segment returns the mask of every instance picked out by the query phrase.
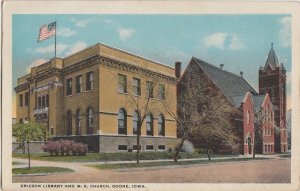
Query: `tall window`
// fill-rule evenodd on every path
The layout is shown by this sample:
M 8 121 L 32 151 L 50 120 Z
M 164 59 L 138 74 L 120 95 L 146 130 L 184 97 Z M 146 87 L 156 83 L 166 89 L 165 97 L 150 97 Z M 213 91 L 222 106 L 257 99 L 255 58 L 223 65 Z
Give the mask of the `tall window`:
M 118 77 L 118 92 L 123 93 L 127 93 L 127 77 L 125 75 L 119 74 Z
M 76 134 L 79 135 L 81 134 L 81 119 L 82 121 L 81 116 L 81 111 L 79 108 L 76 112 Z
M 88 72 L 86 75 L 86 91 L 94 90 L 93 89 L 93 72 Z
M 47 93 L 46 98 L 46 107 L 49 107 L 49 95 Z
M 147 98 L 153 98 L 153 88 L 154 90 L 153 86 L 153 82 L 147 81 L 146 84 L 146 88 Z
M 163 115 L 161 113 L 158 117 L 158 135 L 163 136 L 165 135 L 165 120 Z
M 126 117 L 126 111 L 124 109 L 120 109 L 118 113 L 118 134 L 125 134 L 127 133 L 126 128 L 127 124 L 126 119 L 127 115 Z
M 42 96 L 42 108 L 44 108 L 46 103 L 46 97 L 44 96 Z
M 24 106 L 28 106 L 29 102 L 29 92 L 26 92 L 25 95 L 25 101 Z
M 93 119 L 94 117 L 92 108 L 88 108 L 87 111 L 87 134 L 93 134 Z
M 250 113 L 248 109 L 246 115 L 247 124 L 251 123 L 250 122 Z
M 139 115 L 137 111 L 135 111 L 133 115 L 133 134 L 138 134 L 138 128 L 140 121 Z
M 153 118 L 151 114 L 147 114 L 146 119 L 146 131 L 147 135 L 153 136 Z
M 20 94 L 19 97 L 19 107 L 23 107 L 23 94 Z
M 40 97 L 38 97 L 38 108 L 41 108 L 42 104 L 42 98 Z
M 72 95 L 72 78 L 68 79 L 66 81 L 66 95 L 69 96 L 67 95 Z
M 72 133 L 72 115 L 71 111 L 68 111 L 67 114 L 67 129 L 66 133 L 67 135 L 71 135 Z
M 81 93 L 82 91 L 82 76 L 80 75 L 81 76 L 77 76 L 76 79 L 76 93 Z
M 165 85 L 161 84 L 159 84 L 158 95 L 158 99 L 163 100 L 165 100 Z
M 140 96 L 141 94 L 141 83 L 140 79 L 137 78 L 133 78 L 132 84 L 133 90 L 133 94 L 136 95 Z

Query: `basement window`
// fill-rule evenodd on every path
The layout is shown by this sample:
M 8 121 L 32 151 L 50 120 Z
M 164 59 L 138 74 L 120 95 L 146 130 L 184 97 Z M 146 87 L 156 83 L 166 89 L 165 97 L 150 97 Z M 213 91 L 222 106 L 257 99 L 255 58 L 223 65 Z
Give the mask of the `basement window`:
M 118 151 L 127 151 L 127 145 L 118 145 Z
M 154 146 L 152 145 L 146 145 L 146 150 L 149 151 L 153 151 L 154 150 Z

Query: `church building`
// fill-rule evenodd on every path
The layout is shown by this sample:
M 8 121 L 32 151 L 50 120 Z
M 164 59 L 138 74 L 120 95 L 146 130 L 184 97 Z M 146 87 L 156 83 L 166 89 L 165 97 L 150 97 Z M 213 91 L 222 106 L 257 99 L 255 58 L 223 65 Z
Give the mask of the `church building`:
M 286 126 L 285 123 L 286 99 L 286 93 L 285 82 L 286 78 L 285 71 L 283 64 L 279 64 L 278 59 L 272 46 L 266 61 L 265 66 L 259 69 L 259 93 L 244 79 L 242 70 L 239 75 L 225 70 L 223 64 L 218 67 L 194 57 L 190 61 L 186 69 L 180 77 L 177 88 L 178 96 L 178 105 L 186 91 L 180 91 L 180 89 L 186 89 L 185 85 L 187 81 L 193 80 L 200 75 L 202 79 L 193 87 L 188 91 L 193 91 L 204 86 L 202 84 L 206 84 L 212 89 L 223 95 L 224 103 L 238 113 L 232 117 L 231 124 L 239 140 L 239 154 L 249 155 L 253 153 L 272 154 L 275 152 L 287 152 Z M 256 147 L 254 152 L 255 145 Z

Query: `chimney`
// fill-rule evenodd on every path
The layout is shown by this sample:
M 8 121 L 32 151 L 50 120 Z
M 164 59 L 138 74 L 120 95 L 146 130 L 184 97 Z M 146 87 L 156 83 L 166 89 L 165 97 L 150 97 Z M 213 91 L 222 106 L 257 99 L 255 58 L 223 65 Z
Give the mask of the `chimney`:
M 220 69 L 224 70 L 222 69 L 224 69 L 224 64 L 220 64 Z
M 175 61 L 175 74 L 176 78 L 180 78 L 181 74 L 181 62 L 177 61 L 176 63 Z

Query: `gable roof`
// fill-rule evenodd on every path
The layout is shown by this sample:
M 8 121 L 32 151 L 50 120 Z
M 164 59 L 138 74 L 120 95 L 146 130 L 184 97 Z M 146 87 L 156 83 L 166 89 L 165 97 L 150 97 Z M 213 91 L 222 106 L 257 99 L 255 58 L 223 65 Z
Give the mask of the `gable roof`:
M 254 95 L 258 95 L 258 94 L 254 88 L 252 88 L 250 84 L 242 77 L 233 73 L 224 70 L 220 68 L 205 62 L 197 58 L 193 57 L 192 60 L 199 65 L 199 66 L 208 76 L 220 90 L 235 107 L 238 102 L 240 104 L 239 100 L 244 98 L 246 93 L 249 92 Z
M 239 107 L 243 101 L 246 95 L 247 94 L 242 94 L 244 95 L 239 95 L 231 97 L 232 100 L 235 106 L 235 107 Z
M 254 95 L 256 96 L 252 96 L 254 103 L 254 110 L 255 112 L 259 112 L 261 108 L 264 101 L 266 95 Z

